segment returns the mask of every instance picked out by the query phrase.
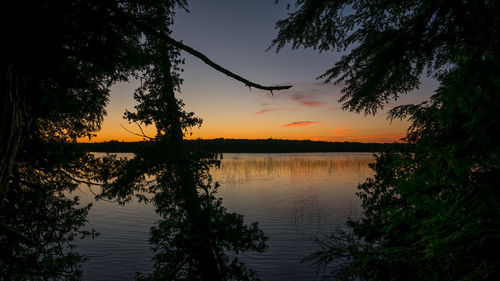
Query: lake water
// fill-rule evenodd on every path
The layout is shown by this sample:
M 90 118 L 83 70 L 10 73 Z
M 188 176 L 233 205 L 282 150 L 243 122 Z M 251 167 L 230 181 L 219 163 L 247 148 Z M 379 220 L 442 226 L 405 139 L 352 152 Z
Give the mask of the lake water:
M 301 259 L 318 249 L 312 240 L 328 234 L 338 226 L 343 226 L 348 217 L 358 218 L 361 214 L 360 201 L 355 195 L 357 185 L 374 174 L 367 165 L 375 160 L 371 153 L 294 153 L 292 154 L 225 154 L 220 167 L 212 170 L 213 179 L 220 183 L 218 195 L 223 199 L 223 204 L 229 211 L 243 214 L 248 222 L 258 221 L 261 228 L 269 238 L 268 242 L 269 248 L 265 254 L 247 254 L 242 257 L 248 267 L 257 271 L 262 280 L 318 280 L 314 268 L 309 264 L 300 264 Z M 149 230 L 158 218 L 152 205 L 135 202 L 122 206 L 112 202 L 99 201 L 94 203 L 88 217 L 89 223 L 87 229 L 96 229 L 101 235 L 92 240 L 86 239 L 78 241 L 78 248 L 80 253 L 90 258 L 83 266 L 85 280 L 134 280 L 135 272 L 148 273 L 153 270 L 152 253 L 148 244 Z M 82 186 L 81 191 L 74 192 L 81 197 L 83 202 L 90 202 L 92 197 L 88 187 Z M 121 155 L 131 157 L 131 153 Z

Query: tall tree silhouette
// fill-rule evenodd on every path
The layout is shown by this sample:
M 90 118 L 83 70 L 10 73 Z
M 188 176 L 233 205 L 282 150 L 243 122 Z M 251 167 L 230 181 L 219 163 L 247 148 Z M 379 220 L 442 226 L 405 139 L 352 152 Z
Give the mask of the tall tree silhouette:
M 430 100 L 421 104 L 400 106 L 390 111 L 389 118 L 407 118 L 412 122 L 405 140 L 415 147 L 408 153 L 387 153 L 379 155 L 373 167 L 376 175 L 359 186 L 364 212 L 364 219 L 348 222 L 349 231 L 332 235 L 331 239 L 320 242 L 324 249 L 310 257 L 317 264 L 330 268 L 337 278 L 355 280 L 494 280 L 499 278 L 500 258 L 495 249 L 500 245 L 500 209 L 497 203 L 500 197 L 497 186 L 499 178 L 499 119 L 495 109 L 500 105 L 499 92 L 500 62 L 499 35 L 500 6 L 493 1 L 318 1 L 300 0 L 287 18 L 277 23 L 279 33 L 273 44 L 278 50 L 291 42 L 293 47 L 312 47 L 324 52 L 331 49 L 346 50 L 347 54 L 320 78 L 329 81 L 346 83 L 341 101 L 348 110 L 373 114 L 388 101 L 417 88 L 424 73 L 440 81 L 440 86 Z
M 173 21 L 168 16 L 173 6 L 186 8 L 186 0 L 151 1 L 143 1 L 82 1 L 18 1 L 6 3 L 6 7 L 2 11 L 2 32 L 10 41 L 2 55 L 2 78 L 3 104 L 0 140 L 3 145 L 0 160 L 0 195 L 5 194 L 8 184 L 8 180 L 19 144 L 21 132 L 29 129 L 34 119 L 41 118 L 47 119 L 64 128 L 55 133 L 71 141 L 81 137 L 91 137 L 98 130 L 104 114 L 110 86 L 114 83 L 136 77 L 140 69 L 150 62 L 144 51 L 142 39 L 144 34 L 152 35 L 199 58 L 215 69 L 249 86 L 270 91 L 287 89 L 292 86 L 264 86 L 248 80 L 217 64 L 198 51 L 169 37 L 169 27 Z
M 183 135 L 193 126 L 201 126 L 201 120 L 182 110 L 182 102 L 175 99 L 174 90 L 179 90 L 180 79 L 175 72 L 178 67 L 177 53 L 162 40 L 152 39 L 152 50 L 153 63 L 145 70 L 142 86 L 135 92 L 135 97 L 139 102 L 135 112 L 127 112 L 126 116 L 129 120 L 142 124 L 153 123 L 157 131 L 156 137 L 147 137 L 151 142 L 130 161 L 116 181 L 104 186 L 103 196 L 114 198 L 121 193 L 121 200 L 127 200 L 137 191 L 152 192 L 157 213 L 162 217 L 153 231 L 151 241 L 155 251 L 156 269 L 154 273 L 141 278 L 148 280 L 257 280 L 256 274 L 235 258 L 230 259 L 227 255 L 229 251 L 238 252 L 252 250 L 261 252 L 266 249 L 266 239 L 255 223 L 249 226 L 245 225 L 241 215 L 227 213 L 215 195 L 217 184 L 213 184 L 208 171 L 210 167 L 219 164 L 219 154 L 189 150 L 183 141 Z M 145 175 L 154 177 L 153 181 L 144 187 Z M 163 55 L 170 52 L 169 56 Z
M 142 108 L 162 108 L 163 113 L 150 117 L 137 116 L 131 119 L 158 125 L 158 149 L 173 158 L 158 158 L 150 154 L 150 162 L 158 161 L 158 165 L 170 165 L 172 181 L 158 184 L 166 195 L 172 187 L 179 195 L 177 207 L 188 214 L 186 221 L 191 237 L 197 239 L 193 246 L 189 262 L 199 264 L 196 268 L 203 279 L 215 278 L 220 280 L 229 275 L 221 271 L 222 260 L 226 253 L 216 249 L 263 249 L 261 242 L 218 246 L 207 229 L 211 227 L 209 210 L 228 220 L 232 218 L 235 225 L 254 235 L 246 237 L 262 242 L 264 237 L 256 226 L 245 227 L 240 216 L 226 214 L 215 197 L 199 198 L 200 181 L 208 177 L 197 170 L 197 166 L 215 161 L 191 158 L 182 141 L 183 128 L 201 122 L 181 110 L 173 94 L 174 87 L 178 87 L 177 76 L 170 76 L 171 66 L 178 66 L 178 51 L 182 49 L 201 59 L 209 65 L 246 85 L 271 91 L 289 88 L 291 86 L 262 86 L 233 73 L 212 61 L 198 51 L 171 38 L 170 31 L 175 7 L 186 8 L 186 0 L 155 1 L 8 1 L 1 12 L 2 35 L 10 41 L 2 53 L 1 66 L 2 106 L 0 136 L 0 209 L 0 244 L 11 250 L 2 252 L 0 259 L 2 279 L 78 279 L 79 273 L 78 263 L 83 258 L 70 252 L 72 239 L 79 233 L 79 227 L 84 224 L 87 207 L 78 210 L 77 199 L 70 199 L 68 193 L 81 183 L 110 182 L 123 183 L 115 197 L 122 198 L 134 190 L 135 182 L 123 182 L 136 176 L 129 169 L 138 162 L 108 158 L 96 159 L 89 154 L 80 152 L 71 144 L 81 137 L 92 137 L 100 127 L 108 100 L 110 86 L 114 83 L 147 74 L 151 88 L 139 88 L 138 98 L 145 89 L 153 95 L 161 92 L 161 99 L 142 99 Z M 167 170 L 148 171 L 162 178 Z M 172 150 L 170 146 L 177 148 L 176 153 L 168 154 Z M 157 199 L 159 213 L 163 210 Z M 123 167 L 127 174 L 119 173 Z

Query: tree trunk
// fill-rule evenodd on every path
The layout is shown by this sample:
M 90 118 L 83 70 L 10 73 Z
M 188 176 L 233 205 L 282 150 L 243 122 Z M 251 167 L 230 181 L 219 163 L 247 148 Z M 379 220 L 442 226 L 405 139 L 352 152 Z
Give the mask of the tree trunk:
M 14 64 L 3 64 L 1 71 L 1 86 L 4 93 L 1 98 L 2 102 L 1 107 L 0 118 L 0 194 L 1 206 L 8 190 L 9 179 L 15 160 L 20 139 L 22 126 L 25 113 L 20 84 L 20 71 Z
M 171 128 L 169 137 L 170 139 L 170 144 L 174 146 L 174 160 L 177 166 L 173 172 L 177 174 L 181 183 L 181 192 L 184 202 L 184 207 L 193 230 L 191 234 L 193 238 L 193 244 L 200 269 L 201 278 L 205 281 L 221 281 L 225 279 L 217 259 L 211 235 L 210 224 L 210 217 L 203 211 L 196 184 L 194 179 L 195 175 L 188 155 L 188 151 L 183 140 L 183 133 L 180 118 L 180 110 L 175 97 L 173 86 L 173 79 L 170 73 L 170 66 L 165 69 L 166 82 L 164 92 L 165 94 L 164 99 L 167 105 L 167 117 L 170 121 Z

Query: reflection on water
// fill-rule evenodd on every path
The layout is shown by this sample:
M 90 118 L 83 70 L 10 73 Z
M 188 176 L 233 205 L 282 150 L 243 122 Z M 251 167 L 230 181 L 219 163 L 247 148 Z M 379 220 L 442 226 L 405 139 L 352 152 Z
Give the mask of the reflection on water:
M 253 181 L 261 179 L 267 180 L 285 177 L 298 181 L 309 181 L 312 177 L 330 175 L 347 179 L 360 174 L 367 168 L 367 164 L 372 161 L 371 154 L 363 153 L 298 153 L 294 154 L 225 154 L 220 168 L 213 170 L 212 174 L 222 182 L 235 185 L 235 182 Z
M 220 167 L 212 170 L 213 178 L 221 184 L 218 195 L 223 198 L 223 204 L 228 210 L 243 214 L 248 222 L 258 221 L 262 229 L 269 238 L 269 250 L 264 254 L 255 254 L 242 256 L 248 267 L 256 270 L 263 280 L 315 280 L 314 269 L 309 265 L 299 263 L 301 259 L 316 249 L 312 239 L 329 233 L 337 225 L 343 225 L 348 217 L 358 217 L 360 213 L 360 203 L 355 194 L 357 185 L 373 174 L 367 165 L 374 160 L 371 153 L 301 153 L 299 154 L 225 154 Z M 82 240 L 79 245 L 80 252 L 91 259 L 84 264 L 84 280 L 133 280 L 136 271 L 147 273 L 152 271 L 151 251 L 147 241 L 149 237 L 149 229 L 157 219 L 153 206 L 135 202 L 122 207 L 115 203 L 98 201 L 90 211 L 88 219 L 91 224 L 87 227 L 96 229 L 102 234 L 94 240 Z M 82 186 L 80 193 L 83 202 L 91 201 L 92 195 L 86 186 Z
M 355 194 L 357 185 L 373 174 L 367 165 L 373 161 L 372 153 L 312 153 L 310 154 L 226 154 L 220 168 L 213 171 L 213 177 L 221 183 L 219 194 L 224 200 L 225 206 L 230 210 L 244 214 L 248 221 L 259 221 L 261 228 L 269 237 L 269 251 L 263 256 L 246 256 L 245 260 L 250 268 L 256 268 L 263 280 L 315 280 L 314 270 L 308 264 L 300 264 L 301 259 L 316 249 L 312 239 L 328 234 L 338 225 L 342 226 L 348 217 L 358 217 L 360 213 L 360 203 Z

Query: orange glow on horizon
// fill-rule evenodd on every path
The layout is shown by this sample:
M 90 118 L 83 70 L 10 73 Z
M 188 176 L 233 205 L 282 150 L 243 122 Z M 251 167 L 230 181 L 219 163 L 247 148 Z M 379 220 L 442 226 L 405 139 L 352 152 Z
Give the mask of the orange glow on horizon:
M 404 132 L 400 134 L 360 135 L 352 136 L 344 136 L 340 135 L 334 136 L 298 135 L 293 135 L 289 137 L 281 137 L 257 136 L 253 137 L 247 136 L 231 136 L 195 135 L 196 134 L 184 136 L 188 140 L 199 139 L 217 139 L 221 138 L 226 139 L 248 139 L 252 140 L 261 139 L 272 139 L 295 140 L 310 140 L 315 141 L 338 142 L 349 142 L 372 143 L 387 143 L 402 142 L 401 139 L 405 136 Z M 149 139 L 128 133 L 126 134 L 113 135 L 107 134 L 99 134 L 90 140 L 86 138 L 77 139 L 79 143 L 94 143 L 114 141 L 125 142 L 133 142 L 146 141 Z M 149 134 L 149 136 L 154 136 L 154 134 Z M 341 129 L 338 130 L 340 133 Z

